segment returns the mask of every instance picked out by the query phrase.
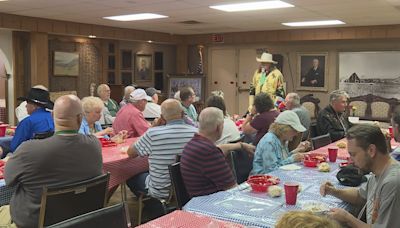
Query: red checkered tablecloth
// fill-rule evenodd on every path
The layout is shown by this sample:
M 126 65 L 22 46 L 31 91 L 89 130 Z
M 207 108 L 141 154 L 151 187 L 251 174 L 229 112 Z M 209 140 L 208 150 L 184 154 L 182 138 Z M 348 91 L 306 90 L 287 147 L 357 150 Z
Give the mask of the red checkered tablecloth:
M 103 163 L 103 170 L 110 173 L 109 189 L 115 187 L 124 182 L 131 177 L 143 172 L 148 171 L 148 157 L 143 157 L 129 158 L 127 154 L 122 152 L 123 149 L 125 149 L 137 140 L 137 138 L 129 138 L 126 142 L 117 146 L 111 147 L 102 147 Z
M 171 228 L 175 227 L 184 228 L 202 228 L 206 227 L 225 228 L 244 228 L 245 226 L 238 224 L 219 220 L 203 215 L 198 214 L 191 212 L 189 212 L 178 210 L 166 215 L 142 225 L 138 226 L 140 228 Z

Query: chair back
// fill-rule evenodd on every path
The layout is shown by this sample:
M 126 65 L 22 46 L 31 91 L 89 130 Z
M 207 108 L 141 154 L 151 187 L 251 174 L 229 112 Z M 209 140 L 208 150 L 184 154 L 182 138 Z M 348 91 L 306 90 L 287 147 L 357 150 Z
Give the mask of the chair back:
M 312 138 L 311 139 L 312 145 L 314 150 L 327 145 L 331 143 L 332 142 L 329 134 L 330 133 L 323 135 Z
M 33 139 L 43 139 L 53 136 L 54 132 L 55 131 L 49 131 L 47 132 L 35 133 L 33 137 Z
M 317 124 L 316 122 L 312 122 L 310 126 L 309 134 L 308 138 L 313 138 L 318 136 Z
M 238 184 L 240 184 L 247 180 L 250 173 L 253 167 L 253 157 L 249 156 L 249 154 L 245 151 L 239 150 L 235 150 L 237 151 L 231 151 L 231 164 L 234 175 Z
M 103 208 L 106 204 L 109 178 L 109 173 L 107 173 L 91 179 L 67 185 L 44 186 L 43 188 L 39 218 L 39 223 L 38 227 L 48 226 L 65 220 L 70 218 Z
M 77 228 L 85 227 L 108 228 L 128 228 L 128 223 L 126 215 L 126 206 L 123 202 L 119 204 L 104 208 L 94 211 L 75 217 L 66 220 L 47 227 L 50 228 Z
M 172 185 L 176 196 L 178 209 L 181 209 L 190 199 L 190 197 L 185 187 L 181 173 L 180 168 L 180 162 L 176 162 L 168 166 Z

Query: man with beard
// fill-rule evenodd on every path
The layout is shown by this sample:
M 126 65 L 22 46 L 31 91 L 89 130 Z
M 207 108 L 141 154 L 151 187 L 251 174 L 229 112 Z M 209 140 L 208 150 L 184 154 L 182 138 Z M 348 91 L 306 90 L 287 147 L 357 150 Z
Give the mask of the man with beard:
M 397 206 L 400 205 L 400 164 L 389 156 L 385 137 L 378 126 L 360 124 L 351 128 L 346 136 L 348 143 L 348 151 L 355 165 L 365 173 L 371 172 L 371 176 L 367 183 L 362 184 L 359 188 L 351 188 L 341 189 L 335 188 L 329 181 L 321 185 L 320 192 L 322 196 L 331 195 L 349 203 L 356 205 L 364 205 L 358 218 L 355 217 L 345 210 L 337 208 L 333 208 L 328 214 L 330 217 L 351 227 L 397 227 L 400 222 L 400 208 Z M 359 219 L 365 210 L 366 213 L 367 223 L 363 222 Z

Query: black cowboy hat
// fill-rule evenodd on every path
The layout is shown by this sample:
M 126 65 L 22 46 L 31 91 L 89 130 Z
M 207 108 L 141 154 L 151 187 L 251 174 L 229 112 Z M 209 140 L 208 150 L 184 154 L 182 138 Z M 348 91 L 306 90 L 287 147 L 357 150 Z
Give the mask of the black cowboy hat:
M 32 103 L 33 103 L 39 106 L 49 109 L 53 109 L 54 103 L 50 100 L 50 96 L 48 91 L 36 88 L 31 88 L 29 92 L 27 97 L 20 97 L 16 99 L 19 100 L 26 101 Z

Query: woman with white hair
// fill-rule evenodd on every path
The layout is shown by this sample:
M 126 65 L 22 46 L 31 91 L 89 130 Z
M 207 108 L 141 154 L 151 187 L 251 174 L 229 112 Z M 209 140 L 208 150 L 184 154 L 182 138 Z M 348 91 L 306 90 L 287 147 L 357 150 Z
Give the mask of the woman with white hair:
M 90 97 L 86 97 L 82 99 L 82 107 L 84 112 L 84 116 L 82 120 L 81 126 L 79 130 L 79 133 L 87 135 L 93 134 L 97 136 L 103 136 L 107 138 L 108 138 L 108 135 L 113 134 L 113 129 L 109 127 L 103 130 L 99 121 L 102 115 L 102 111 L 104 107 L 104 103 L 103 102 L 100 98 L 91 96 Z

